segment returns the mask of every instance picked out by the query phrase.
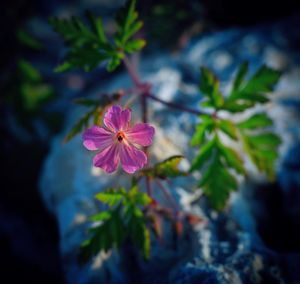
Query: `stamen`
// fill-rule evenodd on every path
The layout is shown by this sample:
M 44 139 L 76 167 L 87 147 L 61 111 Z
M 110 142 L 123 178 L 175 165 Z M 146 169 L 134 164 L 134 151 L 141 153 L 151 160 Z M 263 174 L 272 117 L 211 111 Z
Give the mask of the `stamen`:
M 120 142 L 122 142 L 125 137 L 124 133 L 122 132 L 118 132 L 116 136 L 117 136 L 117 140 Z

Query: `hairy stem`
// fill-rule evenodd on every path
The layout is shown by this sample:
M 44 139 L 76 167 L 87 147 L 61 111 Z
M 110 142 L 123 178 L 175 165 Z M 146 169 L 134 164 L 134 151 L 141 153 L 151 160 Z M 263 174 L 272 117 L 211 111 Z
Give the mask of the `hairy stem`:
M 191 109 L 187 107 L 173 103 L 174 102 L 168 102 L 156 97 L 156 96 L 153 95 L 148 93 L 147 96 L 151 99 L 167 106 L 173 108 L 186 112 L 187 112 L 198 115 L 207 114 L 206 112 L 199 111 L 197 110 Z
M 155 180 L 157 184 L 160 188 L 168 201 L 171 205 L 175 211 L 178 211 L 179 209 L 176 202 L 175 201 L 163 184 L 159 179 L 157 179 Z
M 153 191 L 152 185 L 151 181 L 152 181 L 150 177 L 146 176 L 145 179 L 146 177 L 146 186 L 147 194 L 151 197 L 152 197 Z
M 127 56 L 125 55 L 123 59 L 124 64 L 127 70 L 129 75 L 131 78 L 131 79 L 136 87 L 138 87 L 142 84 L 141 83 L 140 81 L 137 73 L 134 69 Z

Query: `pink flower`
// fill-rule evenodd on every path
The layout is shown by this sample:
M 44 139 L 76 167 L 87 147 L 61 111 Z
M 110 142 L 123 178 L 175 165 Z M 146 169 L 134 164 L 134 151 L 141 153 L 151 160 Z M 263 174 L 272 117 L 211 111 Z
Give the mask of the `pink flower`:
M 145 123 L 137 123 L 132 127 L 128 126 L 131 119 L 131 110 L 127 109 L 123 109 L 119 106 L 111 106 L 104 116 L 104 120 L 105 128 L 97 126 L 94 126 L 86 130 L 83 134 L 83 145 L 89 150 L 99 150 L 99 153 L 94 157 L 93 161 L 94 167 L 99 167 L 108 173 L 116 171 L 119 161 L 120 161 L 123 169 L 128 173 L 133 173 L 147 164 L 147 155 L 136 147 L 138 145 L 143 146 L 147 146 L 151 145 L 155 130 L 153 127 Z

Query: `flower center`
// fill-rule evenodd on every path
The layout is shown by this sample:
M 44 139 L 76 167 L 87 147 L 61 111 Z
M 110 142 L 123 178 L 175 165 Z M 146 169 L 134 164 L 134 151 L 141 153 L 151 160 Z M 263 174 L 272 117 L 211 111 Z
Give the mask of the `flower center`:
M 118 141 L 121 142 L 122 142 L 125 137 L 125 134 L 121 131 L 119 132 L 118 132 L 116 136 Z

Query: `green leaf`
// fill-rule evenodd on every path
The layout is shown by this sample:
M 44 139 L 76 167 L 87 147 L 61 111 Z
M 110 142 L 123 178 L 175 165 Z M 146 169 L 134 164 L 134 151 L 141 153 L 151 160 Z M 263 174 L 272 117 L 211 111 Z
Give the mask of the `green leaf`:
M 269 100 L 263 94 L 270 92 L 274 89 L 273 88 L 278 81 L 280 77 L 281 73 L 266 66 L 262 66 L 246 83 L 242 84 L 237 84 L 230 95 L 227 101 L 243 100 L 248 101 L 264 103 Z M 247 70 L 241 67 L 243 75 Z
M 116 57 L 112 57 L 108 62 L 107 67 L 107 71 L 110 72 L 114 71 L 120 64 L 121 62 L 120 58 Z
M 233 83 L 233 92 L 239 89 L 243 82 L 246 75 L 247 74 L 249 65 L 248 62 L 243 62 L 240 66 Z
M 105 221 L 111 218 L 112 217 L 111 212 L 107 211 L 103 211 L 101 212 L 91 216 L 90 217 L 89 219 L 94 222 L 101 221 Z
M 28 81 L 33 82 L 40 82 L 42 79 L 42 77 L 39 71 L 29 62 L 27 60 L 21 59 L 18 63 L 18 67 L 21 73 L 21 75 L 28 83 Z
M 24 45 L 33 49 L 40 50 L 43 48 L 43 45 L 35 38 L 25 31 L 21 29 L 20 28 L 17 32 L 17 37 L 18 41 Z
M 125 47 L 124 45 L 124 50 L 128 53 L 132 53 L 140 50 L 146 45 L 146 41 L 142 39 L 136 39 L 132 40 L 126 43 Z
M 274 163 L 278 156 L 277 149 L 280 143 L 280 138 L 276 135 L 272 133 L 266 133 L 255 135 L 250 135 L 243 131 L 241 133 L 243 140 L 244 147 L 247 154 L 253 163 L 259 171 L 266 173 L 268 178 L 272 181 L 275 178 Z
M 199 183 L 199 187 L 203 187 L 204 191 L 208 197 L 211 205 L 214 209 L 219 210 L 223 209 L 229 197 L 231 191 L 237 189 L 238 185 L 236 180 L 226 169 L 222 164 L 217 154 L 214 159 L 210 165 L 205 171 Z
M 90 12 L 88 10 L 87 15 L 87 16 L 89 20 L 94 31 L 98 37 L 100 43 L 106 43 L 108 42 L 104 30 L 101 18 L 95 16 Z
M 272 133 L 264 133 L 256 135 L 250 136 L 249 135 L 249 140 L 252 145 L 254 145 L 260 149 L 267 149 L 271 147 L 276 147 L 280 145 L 281 141 L 281 140 L 276 134 Z
M 105 192 L 101 192 L 95 195 L 95 198 L 100 201 L 110 206 L 111 207 L 113 207 L 119 204 L 124 198 L 124 193 L 116 191 L 112 189 L 110 190 Z
M 118 207 L 107 213 L 111 216 L 103 221 L 101 225 L 90 229 L 90 238 L 84 241 L 81 246 L 80 249 L 79 259 L 82 264 L 86 262 L 91 258 L 101 251 L 107 251 L 113 248 L 120 248 L 126 236 L 126 228 L 121 215 L 120 209 Z
M 214 138 L 212 139 L 201 147 L 199 152 L 194 159 L 192 163 L 192 165 L 190 169 L 190 172 L 192 172 L 199 169 L 203 166 L 206 161 L 210 159 L 213 153 L 216 143 L 216 138 Z
M 73 47 L 80 47 L 86 44 L 92 44 L 96 42 L 97 42 L 97 38 L 95 34 L 91 31 L 83 24 L 79 18 L 74 17 L 67 19 L 61 19 L 54 17 L 53 17 L 49 19 L 50 26 L 51 25 L 54 29 L 54 30 L 60 34 L 63 37 L 67 44 L 71 45 Z
M 137 20 L 138 14 L 136 10 L 135 11 L 136 1 L 134 0 L 130 1 L 127 1 L 126 5 L 121 9 L 119 11 L 116 16 L 117 32 L 114 38 L 115 43 L 117 47 L 126 50 L 127 45 L 127 52 L 132 52 L 141 49 L 144 45 L 144 41 L 138 41 L 135 43 L 130 43 L 136 46 L 132 49 L 129 43 L 131 38 L 142 28 L 143 24 L 142 22 Z
M 37 111 L 41 105 L 47 102 L 51 99 L 53 98 L 54 92 L 53 88 L 50 85 L 42 83 L 35 84 L 29 83 L 22 83 L 20 87 L 20 91 L 22 98 L 24 108 L 28 111 Z
M 204 67 L 201 67 L 200 70 L 201 70 L 201 74 L 199 88 L 203 95 L 205 95 L 214 106 L 214 107 L 218 109 L 219 108 L 223 105 L 224 101 L 224 99 L 222 95 L 219 90 L 219 82 L 215 76 L 211 71 Z
M 252 76 L 252 77 L 245 85 L 242 90 L 245 93 L 250 93 L 248 94 L 255 93 L 262 93 L 271 92 L 274 86 L 278 81 L 280 77 L 281 73 L 281 72 L 275 70 L 264 65 Z
M 84 130 L 89 126 L 89 122 L 93 119 L 93 124 L 96 125 L 100 124 L 100 122 L 104 110 L 107 106 L 120 99 L 121 95 L 120 93 L 116 93 L 114 94 L 109 96 L 107 95 L 103 95 L 98 99 L 79 98 L 74 100 L 75 103 L 88 107 L 92 107 L 92 109 L 84 114 L 74 125 L 65 137 L 63 142 L 67 142 L 69 141 Z
M 236 113 L 245 111 L 245 110 L 254 106 L 255 104 L 255 102 L 251 101 L 237 100 L 235 101 L 227 100 L 222 107 L 222 109 L 228 111 L 232 113 Z
M 268 117 L 266 113 L 258 113 L 253 115 L 247 119 L 237 124 L 239 125 L 236 125 L 240 128 L 245 129 L 254 129 L 267 127 L 272 125 L 273 124 L 272 120 Z
M 200 116 L 200 117 L 202 120 L 202 122 L 197 125 L 196 126 L 196 131 L 192 138 L 191 143 L 192 146 L 194 146 L 202 144 L 204 142 L 205 136 L 206 133 L 210 133 L 214 125 L 214 120 L 213 122 L 212 116 Z
M 225 133 L 231 138 L 235 140 L 238 140 L 237 131 L 236 127 L 232 121 L 223 119 L 221 120 L 219 120 L 219 126 L 220 130 Z
M 179 176 L 183 176 L 187 175 L 187 173 L 180 170 L 178 168 L 180 161 L 185 157 L 178 155 L 169 158 L 161 162 L 154 165 L 154 167 L 141 170 L 141 174 L 144 175 L 152 177 L 156 177 L 162 179 L 170 178 L 174 178 Z
M 137 180 L 133 177 L 131 187 L 128 193 L 124 188 L 112 189 L 97 194 L 96 198 L 102 202 L 110 206 L 109 210 L 101 212 L 90 217 L 91 221 L 98 222 L 100 221 L 100 225 L 92 227 L 90 230 L 90 238 L 82 243 L 80 254 L 80 258 L 82 262 L 85 262 L 102 250 L 106 251 L 115 248 L 120 248 L 124 240 L 130 240 L 139 250 L 145 259 L 149 258 L 150 254 L 150 232 L 147 226 L 148 224 L 148 220 L 145 216 L 141 206 L 147 206 L 151 201 L 150 197 L 145 193 L 139 192 L 138 187 Z
M 88 127 L 89 121 L 92 116 L 93 116 L 94 112 L 94 110 L 87 112 L 75 123 L 71 129 L 67 134 L 64 139 L 64 142 L 68 142 L 69 141 Z
M 224 158 L 226 162 L 227 166 L 228 166 L 236 170 L 236 172 L 240 174 L 244 174 L 246 173 L 245 169 L 243 165 L 243 162 L 241 158 L 238 153 L 234 150 L 228 147 L 223 144 L 220 143 L 218 144 L 221 152 L 221 154 Z
M 90 71 L 98 66 L 101 62 L 110 60 L 114 53 L 115 52 L 113 46 L 107 41 L 102 24 L 101 19 L 94 16 L 89 12 L 87 16 L 92 28 L 90 28 L 83 23 L 79 18 L 74 17 L 70 19 L 65 19 L 51 18 L 49 21 L 56 32 L 60 33 L 69 47 L 69 49 L 64 62 L 55 69 L 55 72 L 64 72 L 76 68 L 81 68 L 86 71 Z

